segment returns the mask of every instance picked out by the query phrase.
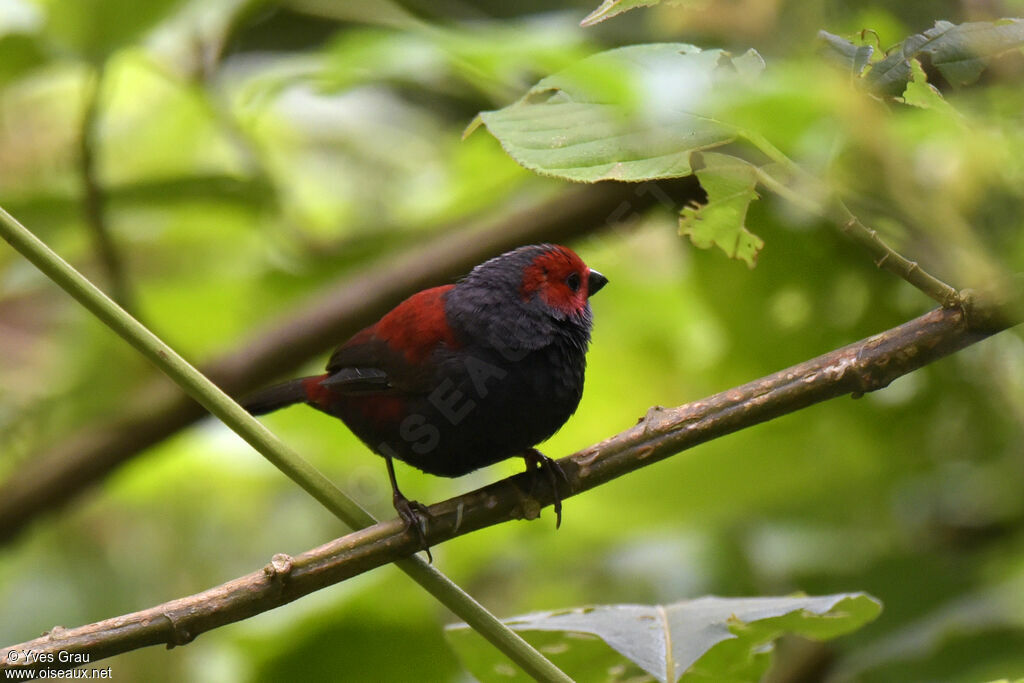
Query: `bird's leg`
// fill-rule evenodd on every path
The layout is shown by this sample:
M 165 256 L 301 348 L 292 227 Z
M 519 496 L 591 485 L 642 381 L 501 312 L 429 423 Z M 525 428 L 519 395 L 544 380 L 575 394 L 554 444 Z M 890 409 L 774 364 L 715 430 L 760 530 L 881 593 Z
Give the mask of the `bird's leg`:
M 428 546 L 426 536 L 427 521 L 430 517 L 428 508 L 419 502 L 410 500 L 403 495 L 398 487 L 391 456 L 384 455 L 387 467 L 390 482 L 393 492 L 393 504 L 398 514 L 405 524 L 406 530 L 414 529 L 421 544 L 428 557 L 428 562 L 432 563 L 432 555 Z
M 538 449 L 532 448 L 522 454 L 525 461 L 527 468 L 532 477 L 536 477 L 538 467 L 545 472 L 553 492 L 553 506 L 556 516 L 556 529 L 560 527 L 561 520 L 562 500 L 558 482 L 559 477 L 568 485 L 569 481 L 567 476 L 561 466 L 553 459 L 544 455 Z

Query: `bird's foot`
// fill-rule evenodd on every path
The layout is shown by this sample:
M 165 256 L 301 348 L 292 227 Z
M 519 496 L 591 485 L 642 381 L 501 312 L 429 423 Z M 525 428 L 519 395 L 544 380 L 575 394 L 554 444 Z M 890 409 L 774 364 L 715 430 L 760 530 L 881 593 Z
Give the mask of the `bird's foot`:
M 432 564 L 432 555 L 427 540 L 427 527 L 430 516 L 428 508 L 421 503 L 407 499 L 404 495 L 396 491 L 393 497 L 393 504 L 399 516 L 404 522 L 406 531 L 413 530 L 416 534 L 420 543 L 427 555 L 428 562 Z
M 532 448 L 522 454 L 531 477 L 536 477 L 538 468 L 544 472 L 552 489 L 553 495 L 553 506 L 556 516 L 556 530 L 560 527 L 561 522 L 562 500 L 558 479 L 561 479 L 566 485 L 570 483 L 565 472 L 558 462 L 540 452 L 539 450 Z

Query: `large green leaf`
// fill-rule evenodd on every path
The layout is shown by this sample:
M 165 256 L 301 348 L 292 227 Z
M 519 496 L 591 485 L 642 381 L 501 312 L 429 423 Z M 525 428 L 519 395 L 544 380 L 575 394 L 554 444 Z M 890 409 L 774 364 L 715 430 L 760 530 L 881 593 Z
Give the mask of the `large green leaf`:
M 530 614 L 505 621 L 509 626 L 540 647 L 553 661 L 578 680 L 619 680 L 634 666 L 660 681 L 732 680 L 759 680 L 771 662 L 770 644 L 786 632 L 818 639 L 832 638 L 856 629 L 875 618 L 880 613 L 881 603 L 863 593 L 810 597 L 721 598 L 712 596 L 665 605 L 609 605 Z M 493 656 L 483 639 L 463 623 L 447 628 L 449 640 L 473 675 L 483 682 L 516 680 L 522 674 L 510 670 Z M 610 666 L 608 646 L 632 664 L 624 664 L 621 659 Z
M 976 80 L 991 58 L 1024 45 L 1024 19 L 1004 19 L 992 22 L 973 22 L 954 24 L 947 21 L 937 21 L 934 27 L 922 33 L 911 36 L 870 69 L 865 76 L 867 84 L 879 94 L 895 97 L 902 94 L 906 85 L 912 78 L 911 60 L 924 54 L 953 86 L 970 84 Z
M 736 130 L 714 118 L 710 97 L 718 88 L 733 87 L 759 75 L 765 63 L 753 50 L 736 59 L 720 49 L 703 51 L 690 45 L 676 43 L 629 46 L 593 55 L 537 83 L 521 100 L 503 109 L 481 113 L 479 119 L 518 163 L 535 172 L 581 182 L 593 182 L 609 179 L 635 181 L 691 175 L 690 153 L 723 145 L 735 139 Z
M 749 204 L 758 197 L 755 189 L 758 181 L 758 170 L 751 164 L 733 156 L 712 152 L 702 154 L 704 165 L 696 174 L 709 199 L 706 204 L 684 207 L 680 216 L 680 234 L 689 236 L 694 245 L 703 248 L 718 246 L 730 257 L 745 261 L 753 269 L 759 252 L 764 246 L 763 240 L 745 228 L 745 220 Z

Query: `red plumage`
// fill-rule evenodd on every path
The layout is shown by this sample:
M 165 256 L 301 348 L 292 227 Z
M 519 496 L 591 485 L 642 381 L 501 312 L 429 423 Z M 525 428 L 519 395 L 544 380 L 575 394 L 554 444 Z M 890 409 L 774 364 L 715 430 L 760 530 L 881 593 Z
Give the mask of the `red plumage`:
M 402 353 L 406 361 L 412 364 L 422 363 L 438 345 L 444 344 L 453 349 L 459 345 L 445 319 L 444 296 L 455 285 L 446 285 L 425 290 L 411 296 L 379 320 L 376 324 L 362 332 L 364 340 L 374 337 L 383 341 L 391 348 Z M 359 343 L 358 335 L 345 346 Z
M 516 455 L 545 467 L 557 495 L 557 465 L 532 447 L 550 436 L 574 413 L 582 394 L 586 354 L 592 325 L 588 298 L 608 281 L 585 265 L 571 249 L 555 245 L 536 245 L 519 248 L 479 265 L 457 284 L 426 289 L 408 298 L 375 323 L 354 335 L 331 355 L 326 374 L 293 380 L 266 389 L 249 398 L 244 405 L 254 414 L 262 414 L 301 401 L 342 420 L 369 448 L 386 459 L 397 510 L 411 527 L 421 506 L 404 499 L 396 484 L 391 459 L 398 458 L 431 474 L 454 477 Z

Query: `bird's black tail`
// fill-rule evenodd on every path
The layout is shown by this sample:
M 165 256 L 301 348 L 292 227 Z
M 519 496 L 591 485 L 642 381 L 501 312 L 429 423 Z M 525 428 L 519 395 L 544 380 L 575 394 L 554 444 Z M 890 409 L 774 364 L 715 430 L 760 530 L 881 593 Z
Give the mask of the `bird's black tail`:
M 262 389 L 246 397 L 241 401 L 241 405 L 252 415 L 262 415 L 296 403 L 306 403 L 308 399 L 305 382 L 308 378 L 298 378 Z

